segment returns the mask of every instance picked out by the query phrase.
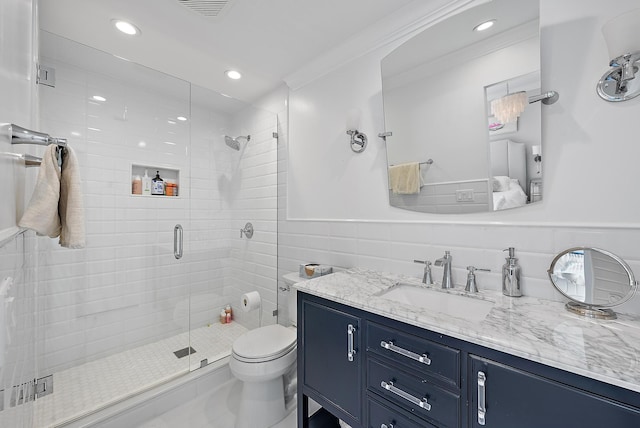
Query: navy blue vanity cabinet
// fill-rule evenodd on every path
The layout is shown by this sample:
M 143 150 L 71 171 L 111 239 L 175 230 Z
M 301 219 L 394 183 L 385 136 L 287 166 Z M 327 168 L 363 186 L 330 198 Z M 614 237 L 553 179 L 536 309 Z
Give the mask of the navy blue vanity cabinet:
M 472 428 L 541 428 L 565 428 L 569 427 L 594 428 L 640 428 L 640 409 L 632 407 L 579 388 L 579 384 L 572 386 L 478 356 L 470 355 L 469 389 L 470 403 L 470 419 Z
M 339 309 L 326 300 L 323 304 L 313 301 L 312 296 L 306 296 L 298 301 L 298 344 L 299 356 L 304 355 L 298 361 L 298 373 L 304 395 L 313 399 L 335 416 L 355 427 L 362 426 L 362 363 L 364 356 L 361 344 L 362 320 L 358 317 Z M 306 426 L 303 419 L 300 427 Z M 305 401 L 303 408 L 307 406 Z

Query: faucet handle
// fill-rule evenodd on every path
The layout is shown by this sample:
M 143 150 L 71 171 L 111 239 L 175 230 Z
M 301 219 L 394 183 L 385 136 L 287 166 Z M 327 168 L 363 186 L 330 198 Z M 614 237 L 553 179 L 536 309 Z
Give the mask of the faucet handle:
M 475 275 L 475 271 L 483 271 L 490 272 L 490 269 L 478 268 L 471 266 L 467 266 L 468 273 L 466 285 L 465 290 L 467 292 L 473 293 L 478 292 Z
M 431 271 L 431 267 L 432 263 L 430 261 L 426 260 L 425 261 L 419 260 L 414 260 L 414 263 L 418 263 L 423 264 L 425 265 L 423 278 L 422 282 L 429 285 L 433 284 L 433 281 Z

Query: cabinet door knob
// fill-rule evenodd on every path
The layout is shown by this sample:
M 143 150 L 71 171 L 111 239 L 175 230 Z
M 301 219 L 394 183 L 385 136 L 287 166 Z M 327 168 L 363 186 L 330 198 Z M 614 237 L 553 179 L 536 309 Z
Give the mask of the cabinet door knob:
M 384 424 L 381 424 L 380 428 L 394 428 L 394 425 L 392 423 L 386 424 L 382 423 Z
M 478 370 L 478 378 L 477 382 L 478 386 L 478 425 L 485 425 L 486 419 L 485 421 L 486 409 L 486 397 L 485 393 L 486 385 L 486 376 L 484 372 Z

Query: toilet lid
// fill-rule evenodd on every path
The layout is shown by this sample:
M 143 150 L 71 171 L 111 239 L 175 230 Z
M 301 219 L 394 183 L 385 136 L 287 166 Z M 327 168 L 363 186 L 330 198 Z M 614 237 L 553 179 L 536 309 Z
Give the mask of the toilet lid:
M 244 359 L 264 360 L 270 357 L 276 358 L 290 351 L 296 344 L 296 332 L 278 324 L 259 328 L 249 331 L 234 341 L 232 348 L 233 353 Z

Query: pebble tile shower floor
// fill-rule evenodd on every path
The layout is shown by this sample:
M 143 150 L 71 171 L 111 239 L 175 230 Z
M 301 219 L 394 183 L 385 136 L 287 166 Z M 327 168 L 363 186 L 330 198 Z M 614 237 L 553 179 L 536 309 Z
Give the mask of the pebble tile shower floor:
M 62 371 L 53 374 L 54 392 L 37 400 L 34 404 L 34 427 L 38 428 L 56 426 L 130 397 L 162 382 L 167 381 L 200 367 L 200 361 L 206 358 L 211 362 L 229 356 L 233 341 L 248 330 L 237 322 L 227 324 L 214 324 L 177 335 L 163 340 L 126 351 Z M 16 412 L 17 406 L 0 412 L 0 427 L 22 426 Z M 184 348 L 186 344 L 197 350 L 190 362 L 189 357 L 177 358 L 174 351 Z

